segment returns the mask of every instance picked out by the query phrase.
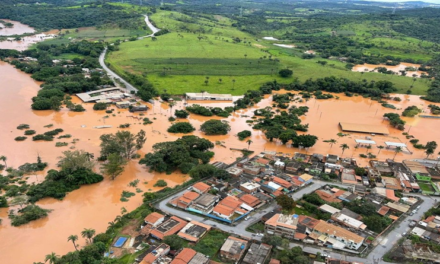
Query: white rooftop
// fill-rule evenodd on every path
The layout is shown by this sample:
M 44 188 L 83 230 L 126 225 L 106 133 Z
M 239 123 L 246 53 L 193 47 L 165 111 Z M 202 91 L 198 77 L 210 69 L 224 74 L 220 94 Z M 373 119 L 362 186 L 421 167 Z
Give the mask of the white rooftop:
M 340 210 L 327 204 L 325 204 L 319 207 L 320 211 L 321 210 L 329 213 L 332 214 L 340 212 Z
M 240 186 L 246 189 L 251 190 L 261 187 L 260 186 L 258 183 L 252 182 L 247 182 L 240 185 Z
M 376 142 L 372 140 L 365 140 L 359 139 L 355 139 L 356 143 L 367 144 L 376 144 Z
M 407 147 L 407 145 L 403 143 L 395 142 L 386 142 L 384 143 L 388 146 L 401 147 Z
M 268 185 L 270 187 L 276 190 L 282 187 L 282 186 L 279 185 L 273 182 L 269 182 Z

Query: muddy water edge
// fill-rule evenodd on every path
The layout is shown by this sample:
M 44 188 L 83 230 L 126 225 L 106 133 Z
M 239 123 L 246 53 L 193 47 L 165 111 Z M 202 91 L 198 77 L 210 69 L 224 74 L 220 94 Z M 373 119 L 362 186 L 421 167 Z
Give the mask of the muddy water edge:
M 57 157 L 71 146 L 99 155 L 99 136 L 105 133 L 113 133 L 117 131 L 120 124 L 131 123 L 129 131 L 136 133 L 141 129 L 146 131 L 148 140 L 140 153 L 142 155 L 150 151 L 155 143 L 176 140 L 181 134 L 174 135 L 166 132 L 170 124 L 168 117 L 172 114 L 168 105 L 156 102 L 145 116 L 154 122 L 149 126 L 128 116 L 140 116 L 116 108 L 114 116 L 103 111 L 94 111 L 91 104 L 81 104 L 86 108 L 86 112 L 74 113 L 64 109 L 57 112 L 51 111 L 33 111 L 30 107 L 32 97 L 36 95 L 40 84 L 5 62 L 0 62 L 0 93 L 0 155 L 8 156 L 8 166 L 17 167 L 26 162 L 34 162 L 38 154 L 52 168 L 56 168 Z M 123 190 L 135 192 L 134 187 L 127 187 L 128 183 L 136 179 L 140 181 L 138 187 L 144 191 L 152 191 L 156 190 L 153 186 L 158 179 L 165 179 L 171 187 L 188 180 L 188 176 L 175 173 L 168 175 L 149 172 L 135 160 L 128 164 L 123 174 L 113 181 L 106 179 L 100 183 L 83 187 L 70 193 L 61 201 L 50 199 L 41 200 L 37 204 L 44 208 L 53 210 L 48 217 L 20 227 L 12 227 L 7 217 L 7 209 L 1 209 L 0 213 L 3 223 L 0 227 L 0 258 L 14 264 L 25 264 L 43 260 L 45 255 L 49 253 L 64 254 L 74 249 L 71 243 L 67 242 L 67 236 L 74 234 L 79 235 L 84 228 L 94 228 L 98 233 L 105 231 L 108 222 L 113 220 L 119 214 L 122 206 L 131 211 L 142 203 L 142 196 L 138 193 L 127 202 L 121 202 L 120 197 Z M 408 106 L 417 105 L 427 112 L 427 103 L 416 96 L 398 95 L 403 101 L 393 103 L 399 110 L 393 110 L 382 107 L 378 102 L 358 96 L 350 97 L 338 95 L 339 99 L 319 100 L 314 99 L 301 103 L 295 102 L 290 105 L 307 105 L 310 109 L 306 116 L 301 117 L 304 123 L 309 123 L 309 133 L 319 137 L 317 144 L 311 148 L 301 152 L 341 155 L 340 144 L 346 143 L 351 147 L 344 152 L 344 157 L 356 157 L 361 165 L 366 165 L 368 160 L 359 158 L 359 154 L 370 152 L 376 155 L 379 149 L 354 148 L 356 138 L 365 138 L 365 134 L 352 133 L 339 139 L 339 122 L 348 122 L 381 125 L 386 126 L 390 131 L 389 136 L 373 136 L 380 145 L 385 141 L 409 142 L 401 131 L 392 128 L 382 117 L 384 113 L 393 112 L 399 113 Z M 252 108 L 238 111 L 227 119 L 231 125 L 231 132 L 224 136 L 205 136 L 197 130 L 191 134 L 206 138 L 213 142 L 220 141 L 226 148 L 216 144 L 214 160 L 229 163 L 241 156 L 241 152 L 228 150 L 230 148 L 247 148 L 247 142 L 238 140 L 236 134 L 245 129 L 252 130 L 250 149 L 256 152 L 267 150 L 288 153 L 293 153 L 301 150 L 275 142 L 268 142 L 262 132 L 252 129 L 246 121 L 252 117 L 255 109 L 272 105 L 272 95 L 267 95 L 262 101 Z M 406 130 L 410 129 L 410 133 L 422 143 L 433 140 L 440 142 L 440 135 L 436 131 L 440 126 L 439 120 L 416 117 L 404 119 L 408 122 Z M 31 128 L 40 133 L 57 128 L 62 128 L 65 134 L 71 134 L 73 138 L 46 142 L 34 142 L 29 138 L 23 142 L 14 141 L 15 137 L 23 135 L 23 131 L 15 129 L 21 123 L 29 124 Z M 426 157 L 422 151 L 409 148 L 414 154 L 398 153 L 396 160 Z M 203 122 L 212 118 L 190 115 L 188 120 L 198 129 Z M 381 150 L 378 159 L 393 158 L 394 152 L 390 150 Z M 231 102 L 223 103 L 189 102 L 210 106 L 231 106 Z M 37 178 L 29 176 L 28 182 L 42 181 L 45 174 L 41 173 Z M 68 147 L 54 147 L 57 141 L 69 142 Z M 332 138 L 339 142 L 332 146 L 322 141 Z M 184 108 L 183 102 L 178 102 L 172 111 Z M 94 129 L 100 125 L 112 125 L 110 129 Z M 85 240 L 80 237 L 79 242 L 81 246 L 85 245 Z M 78 98 L 73 97 L 74 103 L 81 103 Z M 80 139 L 75 144 L 71 143 L 74 139 Z M 52 128 L 44 128 L 49 124 L 53 124 Z

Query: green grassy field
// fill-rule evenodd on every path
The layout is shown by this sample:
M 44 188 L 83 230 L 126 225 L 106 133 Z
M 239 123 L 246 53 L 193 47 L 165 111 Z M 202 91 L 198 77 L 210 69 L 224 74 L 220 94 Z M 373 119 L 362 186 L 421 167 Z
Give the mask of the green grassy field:
M 328 76 L 336 76 L 358 81 L 364 79 L 369 80 L 388 80 L 394 83 L 401 93 L 405 93 L 412 84 L 412 78 L 401 76 L 372 73 L 360 73 L 347 70 L 344 63 L 334 60 L 326 60 L 328 65 L 322 66 L 317 63 L 320 59 L 305 60 L 301 58 L 302 50 L 276 47 L 271 41 L 258 41 L 253 37 L 230 26 L 232 22 L 226 18 L 217 18 L 213 16 L 191 17 L 179 13 L 167 11 L 160 11 L 153 15 L 152 19 L 158 27 L 170 29 L 171 33 L 157 37 L 157 40 L 147 39 L 121 43 L 120 50 L 110 53 L 105 61 L 115 70 L 120 73 L 126 71 L 143 75 L 161 91 L 165 89 L 170 93 L 179 94 L 204 91 L 240 95 L 249 90 L 258 89 L 261 84 L 275 79 L 283 83 L 290 83 L 294 78 L 286 79 L 278 77 L 277 72 L 283 68 L 291 68 L 294 73 L 293 77 L 297 78 L 301 81 Z M 429 84 L 429 80 L 417 80 L 412 90 L 412 94 L 426 94 Z M 187 33 L 186 29 L 197 30 L 199 34 Z M 234 43 L 233 39 L 239 37 L 242 42 Z M 208 84 L 204 83 L 208 76 Z

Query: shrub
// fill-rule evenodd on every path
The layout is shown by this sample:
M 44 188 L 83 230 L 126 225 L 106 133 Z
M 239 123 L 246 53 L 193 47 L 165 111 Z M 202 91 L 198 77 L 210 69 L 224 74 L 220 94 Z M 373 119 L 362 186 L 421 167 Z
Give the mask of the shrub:
M 23 133 L 26 135 L 32 135 L 36 134 L 36 131 L 34 130 L 27 130 Z
M 239 140 L 243 140 L 248 137 L 251 136 L 251 131 L 248 130 L 244 130 L 242 131 L 237 134 L 239 138 Z
M 227 121 L 223 121 L 211 119 L 203 123 L 200 130 L 206 134 L 207 135 L 226 135 L 231 129 L 231 128 Z
M 93 107 L 93 110 L 104 110 L 106 109 L 108 105 L 105 103 L 95 103 Z
M 32 140 L 33 138 L 33 141 L 43 140 L 46 141 L 51 141 L 53 140 L 53 136 L 46 135 L 42 134 L 37 134 L 39 135 L 33 136 Z
M 119 125 L 119 128 L 129 128 L 130 126 L 130 124 L 128 123 L 124 124 Z
M 49 131 L 48 131 L 43 134 L 47 136 L 53 136 L 51 137 L 58 135 L 58 134 L 63 132 L 63 129 L 57 129 Z
M 66 142 L 56 142 L 56 147 L 68 146 L 67 145 L 69 144 Z
M 167 182 L 164 180 L 161 179 L 157 181 L 154 185 L 154 187 L 165 187 L 167 186 Z
M 27 139 L 27 137 L 23 136 L 19 136 L 14 139 L 16 141 L 23 141 Z
M 291 77 L 293 75 L 293 71 L 289 69 L 283 69 L 279 71 L 279 75 L 284 78 Z
M 189 133 L 194 131 L 196 129 L 188 122 L 179 122 L 174 124 L 170 127 L 169 127 L 167 131 L 171 133 Z
M 143 121 L 144 126 L 145 125 L 154 123 L 148 119 L 150 118 L 144 118 Z
M 67 138 L 71 138 L 71 135 L 69 134 L 65 134 L 67 135 L 62 135 L 58 137 L 58 139 Z
M 21 125 L 17 126 L 17 129 L 21 130 L 25 129 L 29 129 L 31 127 L 27 124 L 19 124 Z
M 183 110 L 175 110 L 175 116 L 178 118 L 187 118 L 189 114 L 187 111 Z
M 172 122 L 176 120 L 174 117 L 170 117 L 169 116 L 168 121 Z
M 17 215 L 10 215 L 11 221 L 12 219 L 11 224 L 14 226 L 19 226 L 30 222 L 47 216 L 50 211 L 50 210 L 43 209 L 40 207 L 36 205 L 29 205 L 18 211 L 21 214 Z

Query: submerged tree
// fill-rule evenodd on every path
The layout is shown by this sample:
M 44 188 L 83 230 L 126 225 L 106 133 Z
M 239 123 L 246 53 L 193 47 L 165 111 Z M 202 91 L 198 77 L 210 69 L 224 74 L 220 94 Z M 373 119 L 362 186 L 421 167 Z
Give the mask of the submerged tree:
M 85 228 L 81 233 L 81 235 L 82 237 L 87 239 L 89 244 L 92 244 L 92 239 L 94 236 L 96 232 L 94 229 L 89 229 Z
M 65 151 L 63 152 L 63 156 L 59 157 L 60 161 L 58 162 L 58 166 L 64 171 L 71 173 L 76 171 L 80 169 L 83 169 L 92 170 L 95 164 L 90 158 L 90 154 L 89 153 L 82 150 L 76 150 L 74 151 Z
M 69 236 L 67 241 L 72 241 L 72 242 L 74 246 L 76 251 L 78 251 L 78 250 L 77 246 L 75 242 L 78 240 L 78 236 L 76 235 L 71 235 Z
M 126 160 L 117 153 L 112 153 L 107 156 L 107 161 L 101 165 L 101 172 L 105 175 L 109 176 L 112 181 L 124 171 L 124 165 L 126 164 Z
M 129 131 L 119 131 L 115 134 L 105 134 L 100 137 L 101 141 L 101 159 L 105 159 L 112 153 L 117 153 L 124 158 L 128 160 L 132 159 L 132 158 L 136 151 L 142 148 L 147 139 L 146 134 L 144 130 L 140 130 L 140 132 L 136 134 L 133 134 Z
M 341 144 L 340 147 L 342 149 L 342 153 L 341 156 L 342 156 L 345 150 L 350 148 L 349 147 L 348 145 L 344 143 L 345 144 Z

